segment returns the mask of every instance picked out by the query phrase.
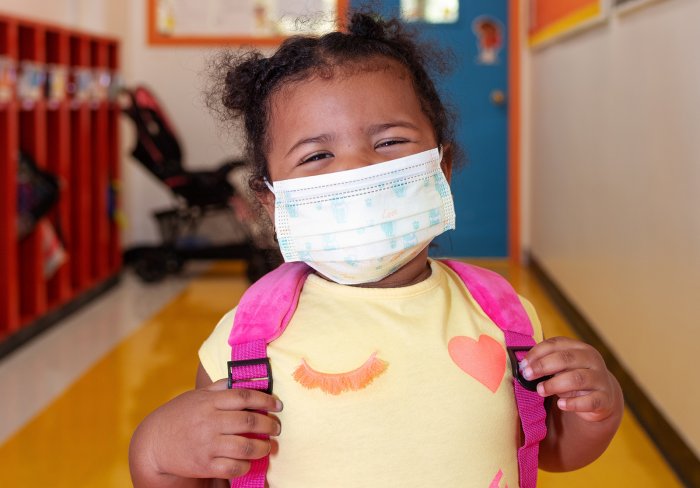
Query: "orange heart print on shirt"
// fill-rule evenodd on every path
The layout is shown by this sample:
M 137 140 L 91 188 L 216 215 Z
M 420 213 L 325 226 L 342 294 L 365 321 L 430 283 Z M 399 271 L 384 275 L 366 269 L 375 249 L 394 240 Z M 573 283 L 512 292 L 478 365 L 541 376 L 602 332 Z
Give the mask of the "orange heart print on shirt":
M 505 373 L 507 363 L 505 351 L 499 342 L 487 335 L 482 334 L 477 341 L 465 336 L 457 336 L 451 339 L 448 344 L 448 350 L 451 358 L 458 367 L 495 393 L 498 389 Z

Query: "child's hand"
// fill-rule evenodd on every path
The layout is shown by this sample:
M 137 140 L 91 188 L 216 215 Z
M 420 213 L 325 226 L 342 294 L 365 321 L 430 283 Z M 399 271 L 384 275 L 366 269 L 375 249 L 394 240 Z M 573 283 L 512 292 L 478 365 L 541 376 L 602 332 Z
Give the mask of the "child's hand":
M 138 474 L 135 479 L 147 480 L 156 477 L 171 476 L 190 479 L 194 478 L 227 479 L 241 476 L 249 470 L 250 460 L 262 458 L 270 452 L 270 441 L 246 438 L 240 434 L 265 434 L 276 437 L 280 432 L 280 423 L 272 417 L 251 410 L 278 412 L 283 408 L 279 400 L 265 393 L 251 390 L 228 390 L 224 379 L 203 388 L 186 392 L 167 403 L 147 417 L 135 433 L 130 451 L 132 470 Z M 144 482 L 144 486 L 155 486 L 151 483 Z
M 621 409 L 619 387 L 612 374 L 608 371 L 601 355 L 591 346 L 580 341 L 564 337 L 554 337 L 539 343 L 530 350 L 520 365 L 524 378 L 532 380 L 549 375 L 554 377 L 538 384 L 537 390 L 540 395 L 546 397 L 553 395 L 558 396 L 557 405 L 562 411 L 574 413 L 584 420 L 592 422 L 599 422 L 607 419 L 614 413 Z

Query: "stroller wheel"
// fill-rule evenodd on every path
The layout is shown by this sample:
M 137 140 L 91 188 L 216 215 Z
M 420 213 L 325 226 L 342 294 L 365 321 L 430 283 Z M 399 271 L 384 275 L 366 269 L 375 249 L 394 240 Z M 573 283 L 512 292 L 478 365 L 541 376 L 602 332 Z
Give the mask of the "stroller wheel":
M 157 249 L 148 252 L 144 252 L 134 261 L 133 266 L 134 271 L 141 280 L 145 282 L 150 283 L 161 281 L 167 275 L 169 270 L 167 256 Z
M 177 251 L 170 251 L 166 252 L 164 257 L 165 261 L 165 265 L 167 273 L 174 274 L 179 274 L 182 270 L 185 263 L 185 259 L 176 252 Z

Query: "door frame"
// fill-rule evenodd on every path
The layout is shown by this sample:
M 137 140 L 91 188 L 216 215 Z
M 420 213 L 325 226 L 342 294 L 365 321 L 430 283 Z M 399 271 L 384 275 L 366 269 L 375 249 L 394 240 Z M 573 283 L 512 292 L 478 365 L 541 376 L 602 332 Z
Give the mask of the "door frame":
M 509 260 L 516 265 L 521 262 L 521 161 L 522 157 L 521 150 L 521 101 L 521 67 L 522 7 L 522 0 L 508 0 L 508 78 L 508 112 L 507 131 L 508 151 L 507 158 L 508 180 L 508 250 Z

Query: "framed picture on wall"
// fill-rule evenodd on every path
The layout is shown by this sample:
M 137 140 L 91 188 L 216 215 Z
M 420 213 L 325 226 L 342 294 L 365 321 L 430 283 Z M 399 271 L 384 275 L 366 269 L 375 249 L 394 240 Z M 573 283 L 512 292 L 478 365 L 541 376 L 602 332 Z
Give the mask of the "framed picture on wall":
M 528 0 L 529 12 L 529 28 L 528 35 L 530 47 L 540 47 L 550 44 L 559 39 L 600 23 L 607 19 L 609 9 L 608 0 Z
M 290 35 L 309 33 L 324 33 L 335 29 L 338 19 L 345 19 L 349 0 L 147 0 L 148 44 L 161 45 L 277 45 Z

